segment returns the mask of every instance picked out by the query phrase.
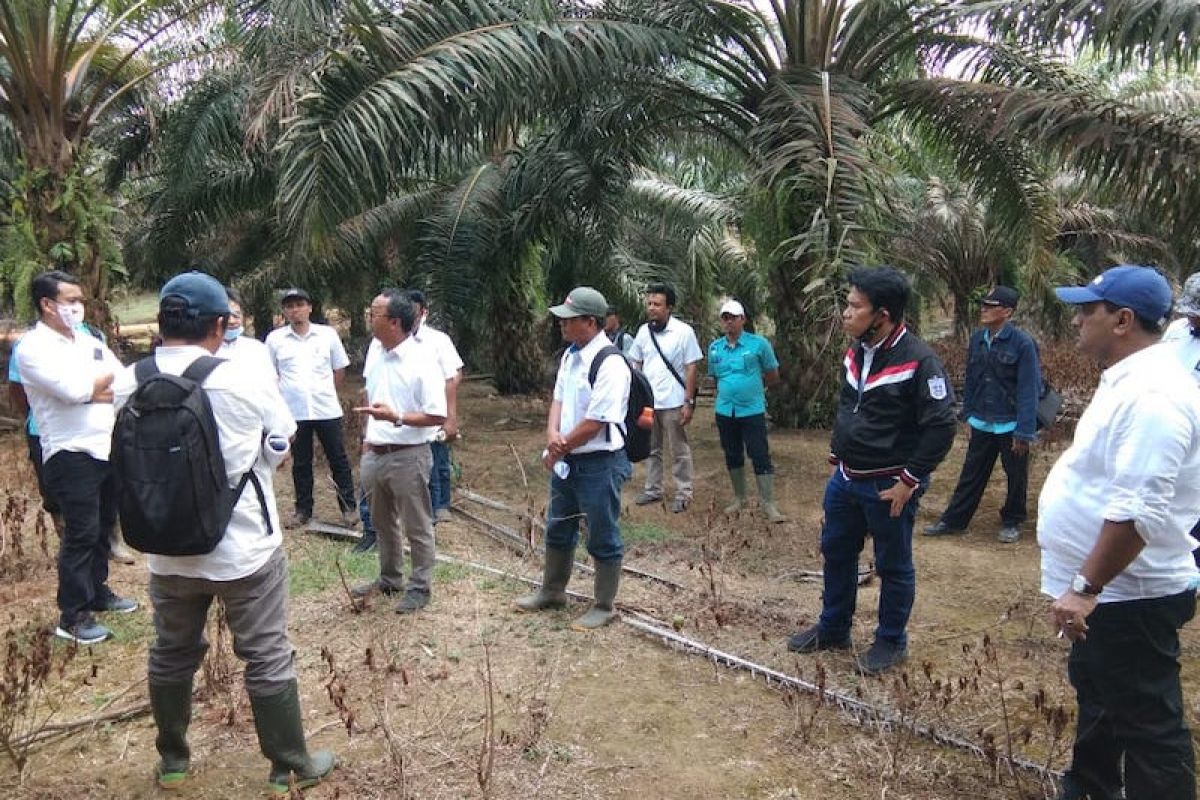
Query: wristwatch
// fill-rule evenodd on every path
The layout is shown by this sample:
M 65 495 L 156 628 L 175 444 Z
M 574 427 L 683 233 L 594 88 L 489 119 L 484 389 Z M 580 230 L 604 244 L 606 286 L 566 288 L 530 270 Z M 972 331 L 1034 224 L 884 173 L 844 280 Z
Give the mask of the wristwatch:
M 689 407 L 695 408 L 696 403 L 695 398 L 685 398 L 685 404 Z
M 1081 574 L 1076 574 L 1072 580 L 1071 585 L 1071 591 L 1083 595 L 1095 597 L 1101 594 L 1103 587 L 1091 584 L 1085 576 Z

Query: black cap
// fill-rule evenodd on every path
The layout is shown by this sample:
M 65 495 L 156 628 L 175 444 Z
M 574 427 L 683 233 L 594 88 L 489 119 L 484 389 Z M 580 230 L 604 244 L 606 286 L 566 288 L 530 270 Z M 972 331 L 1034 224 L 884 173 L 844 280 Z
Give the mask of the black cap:
M 284 290 L 281 300 L 281 304 L 293 299 L 300 299 L 311 304 L 311 297 L 308 292 L 300 288 L 291 288 Z
M 1018 303 L 1019 297 L 1019 293 L 1013 288 L 1002 286 L 996 286 L 982 299 L 981 303 L 985 305 L 995 305 L 1015 309 Z

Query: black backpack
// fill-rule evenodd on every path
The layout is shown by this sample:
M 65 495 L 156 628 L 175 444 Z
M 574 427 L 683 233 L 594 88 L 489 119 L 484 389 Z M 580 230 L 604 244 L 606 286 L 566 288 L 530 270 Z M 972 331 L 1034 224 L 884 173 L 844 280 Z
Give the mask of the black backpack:
M 625 417 L 624 426 L 618 426 L 624 439 L 624 449 L 630 461 L 636 463 L 645 459 L 649 456 L 651 448 L 651 428 L 639 426 L 639 420 L 647 409 L 652 416 L 654 405 L 654 396 L 650 383 L 644 374 L 633 366 L 616 345 L 607 345 L 599 351 L 593 360 L 588 373 L 588 381 L 590 386 L 594 387 L 600 367 L 605 359 L 613 355 L 620 356 L 630 370 L 631 378 L 629 397 Z M 610 440 L 611 425 L 606 425 L 605 433 L 606 441 Z
M 223 360 L 212 356 L 200 356 L 179 376 L 160 372 L 152 355 L 135 365 L 136 389 L 117 415 L 113 433 L 111 461 L 116 482 L 119 517 L 126 543 L 142 553 L 176 556 L 209 554 L 223 538 L 235 505 L 248 481 L 254 485 L 270 536 L 272 528 L 263 489 L 251 467 L 234 488 L 229 487 L 216 422 L 202 383 Z

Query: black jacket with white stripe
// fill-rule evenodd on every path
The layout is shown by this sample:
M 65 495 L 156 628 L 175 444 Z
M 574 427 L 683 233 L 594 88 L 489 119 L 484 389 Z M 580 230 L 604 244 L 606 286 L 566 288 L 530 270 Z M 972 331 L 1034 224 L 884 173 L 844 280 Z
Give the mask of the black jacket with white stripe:
M 952 388 L 940 361 L 928 346 L 901 324 L 892 331 L 875 352 L 868 375 L 863 376 L 864 349 L 861 343 L 854 343 L 845 354 L 843 377 L 836 420 L 832 437 L 830 462 L 839 466 L 850 478 L 897 477 L 912 487 L 927 479 L 948 453 L 955 435 L 956 421 Z

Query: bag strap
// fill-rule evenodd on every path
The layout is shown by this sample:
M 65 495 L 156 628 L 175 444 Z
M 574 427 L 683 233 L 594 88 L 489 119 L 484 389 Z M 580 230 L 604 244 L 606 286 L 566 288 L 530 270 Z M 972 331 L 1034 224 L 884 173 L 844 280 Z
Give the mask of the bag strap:
M 139 386 L 159 372 L 154 356 L 152 355 L 138 361 L 135 366 L 134 372 L 136 384 Z
M 594 388 L 602 362 L 611 355 L 619 355 L 632 373 L 633 368 L 618 346 L 611 344 L 602 348 L 595 356 L 589 369 L 588 376 L 588 385 Z M 605 442 L 611 441 L 611 426 L 615 424 L 627 443 L 628 438 L 627 434 L 618 423 L 605 423 Z
M 685 394 L 687 388 L 685 380 L 681 377 L 672 364 L 666 357 L 659 343 L 655 332 L 649 328 L 650 337 L 660 357 L 670 373 L 685 391 Z
M 226 360 L 209 355 L 205 355 L 197 358 L 184 370 L 180 376 L 201 385 L 216 367 L 223 363 Z
M 253 484 L 267 530 L 266 536 L 271 536 L 274 532 L 264 491 L 260 481 L 252 466 L 241 478 L 235 490 L 234 499 L 235 504 L 242 494 L 247 483 Z

